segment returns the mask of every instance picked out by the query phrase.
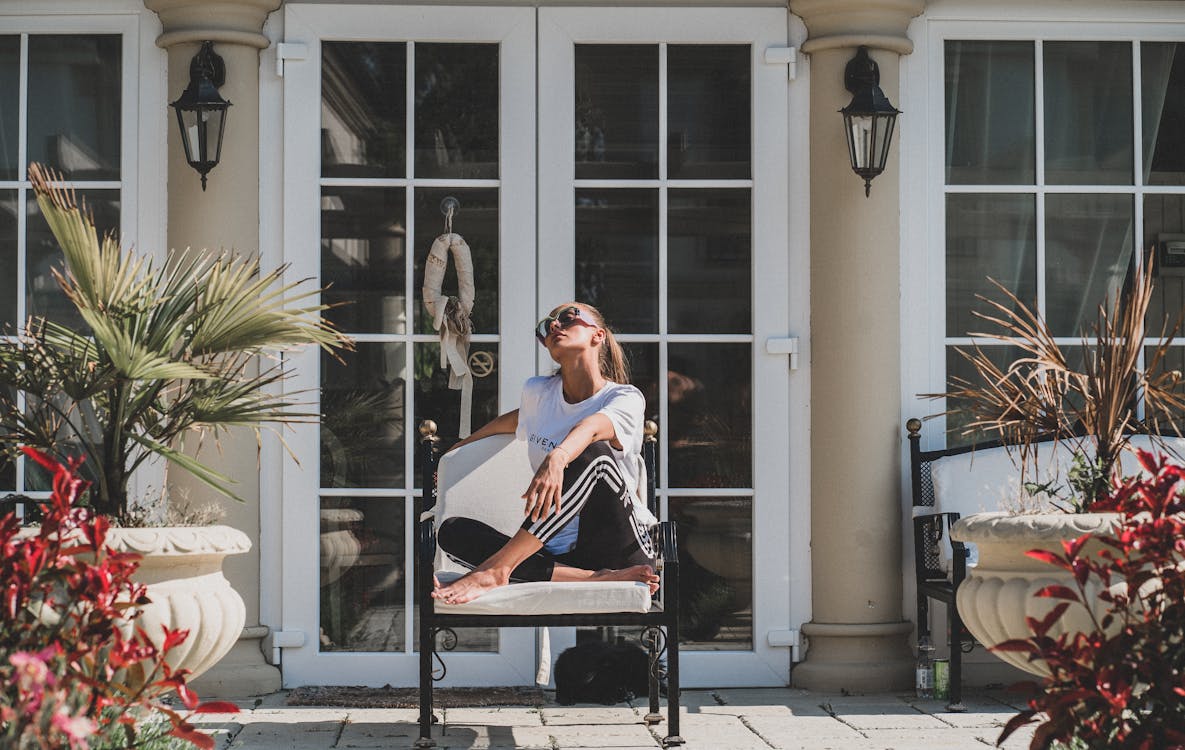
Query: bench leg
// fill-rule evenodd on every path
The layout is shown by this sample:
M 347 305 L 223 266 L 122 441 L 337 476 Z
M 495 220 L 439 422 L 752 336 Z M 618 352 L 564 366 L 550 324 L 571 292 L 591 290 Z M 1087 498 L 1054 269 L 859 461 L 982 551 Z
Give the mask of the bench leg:
M 668 680 L 668 735 L 662 740 L 662 747 L 667 748 L 684 744 L 684 740 L 680 735 L 680 683 L 679 660 L 679 630 L 677 615 L 672 618 L 667 630 Z
M 946 707 L 949 712 L 964 712 L 968 709 L 961 702 L 962 662 L 963 651 L 961 646 L 963 627 L 962 619 L 958 612 L 956 604 L 952 601 L 949 606 L 950 647 L 950 673 L 949 702 Z
M 419 639 L 420 652 L 419 665 L 419 737 L 415 744 L 416 748 L 422 750 L 437 747 L 431 735 L 433 719 L 433 688 L 432 667 L 433 653 L 435 641 L 433 629 L 425 622 L 421 621 Z
M 660 651 L 659 646 L 662 634 L 660 629 L 649 627 L 644 632 L 644 637 L 648 653 L 649 699 L 649 712 L 644 718 L 644 722 L 648 725 L 654 725 L 662 722 L 663 718 L 660 712 Z

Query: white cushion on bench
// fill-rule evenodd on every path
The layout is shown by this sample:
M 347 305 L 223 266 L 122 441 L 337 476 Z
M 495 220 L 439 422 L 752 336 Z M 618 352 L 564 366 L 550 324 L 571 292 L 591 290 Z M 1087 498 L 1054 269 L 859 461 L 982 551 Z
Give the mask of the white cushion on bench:
M 1007 448 L 995 447 L 937 459 L 930 464 L 936 512 L 957 512 L 963 517 L 976 513 L 1004 510 L 1016 506 L 1022 492 L 1018 450 L 1015 463 Z M 1073 443 L 1064 440 L 1054 449 L 1051 443 L 1042 443 L 1025 476 L 1025 482 L 1066 484 L 1073 457 Z M 1136 455 L 1125 450 L 1120 459 L 1123 476 L 1132 475 L 1140 471 Z M 1185 458 L 1185 438 L 1166 438 L 1164 442 L 1169 451 Z M 1138 435 L 1131 438 L 1131 446 L 1155 452 L 1162 450 L 1152 444 L 1150 436 Z M 948 567 L 951 554 L 949 539 L 940 545 L 944 566 Z M 969 566 L 975 564 L 978 554 L 970 544 Z M 929 512 L 927 508 L 914 508 L 917 513 Z
M 466 445 L 443 456 L 438 467 L 438 494 L 435 515 L 437 527 L 448 517 L 461 516 L 482 521 L 512 537 L 524 521 L 522 496 L 534 474 L 528 458 L 526 442 L 517 440 L 511 435 L 496 435 Z M 473 601 L 461 605 L 435 604 L 436 612 L 452 614 L 576 614 L 650 611 L 651 598 L 648 587 L 638 582 L 555 583 L 551 582 L 513 583 L 486 593 Z M 435 568 L 442 583 L 459 577 L 467 570 L 451 560 L 438 549 Z
M 649 611 L 652 597 L 646 584 L 635 582 L 607 582 L 585 583 L 528 582 L 516 583 L 493 590 L 468 603 L 453 605 L 436 602 L 435 611 L 443 614 L 536 615 L 637 612 L 644 613 Z M 438 576 L 443 583 L 459 576 L 445 573 Z

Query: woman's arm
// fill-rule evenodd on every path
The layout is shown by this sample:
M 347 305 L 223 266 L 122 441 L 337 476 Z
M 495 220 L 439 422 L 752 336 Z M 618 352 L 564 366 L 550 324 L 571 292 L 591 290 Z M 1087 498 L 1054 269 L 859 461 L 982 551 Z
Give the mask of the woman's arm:
M 540 518 L 559 511 L 562 492 L 564 470 L 573 457 L 580 455 L 591 444 L 598 441 L 607 441 L 620 448 L 612 421 L 604 414 L 598 412 L 579 421 L 561 442 L 547 454 L 522 497 L 526 502 L 524 513 L 536 521 Z
M 514 410 L 498 416 L 468 436 L 454 444 L 447 452 L 451 452 L 462 446 L 483 438 L 498 434 L 513 434 L 517 431 L 519 409 Z

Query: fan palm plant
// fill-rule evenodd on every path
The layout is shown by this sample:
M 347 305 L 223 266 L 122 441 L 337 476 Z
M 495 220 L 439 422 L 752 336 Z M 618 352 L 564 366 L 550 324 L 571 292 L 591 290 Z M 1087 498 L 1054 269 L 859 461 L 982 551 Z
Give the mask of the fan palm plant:
M 1081 338 L 1082 364 L 1075 366 L 1045 320 L 1005 287 L 991 279 L 1004 298 L 1001 302 L 977 295 L 991 310 L 976 316 L 1000 329 L 998 333 L 972 333 L 971 337 L 991 339 L 1019 347 L 1024 355 L 1002 368 L 977 344 L 957 350 L 975 373 L 974 380 L 951 376 L 947 393 L 926 395 L 947 400 L 948 412 L 964 418 L 963 435 L 990 434 L 1018 451 L 1023 472 L 1039 441 L 1065 441 L 1074 451 L 1075 463 L 1069 474 L 1072 510 L 1085 511 L 1108 490 L 1119 469 L 1119 458 L 1133 434 L 1148 434 L 1163 447 L 1162 434 L 1181 435 L 1178 420 L 1185 412 L 1185 391 L 1181 372 L 1165 366 L 1182 320 L 1170 325 L 1167 317 L 1153 343 L 1147 342 L 1146 320 L 1153 293 L 1153 274 L 1150 261 L 1133 271 L 1130 287 L 1122 298 L 1099 306 L 1096 320 Z
M 77 203 L 73 191 L 55 186 L 61 177 L 33 163 L 28 174 L 41 211 L 64 253 L 65 267 L 54 271 L 56 280 L 85 323 L 85 330 L 74 330 L 44 318 L 32 318 L 18 335 L 0 342 L 0 441 L 9 451 L 28 444 L 61 459 L 69 453 L 83 452 L 92 484 L 89 502 L 99 513 L 127 517 L 129 478 L 151 456 L 161 456 L 227 497 L 237 498 L 226 476 L 178 449 L 178 439 L 189 430 L 219 433 L 232 427 L 310 420 L 318 415 L 296 411 L 297 404 L 267 388 L 286 377 L 282 365 L 266 365 L 266 354 L 313 343 L 331 353 L 352 344 L 319 314 L 327 307 L 310 301 L 320 290 L 296 290 L 301 283 L 282 283 L 283 267 L 262 275 L 258 260 L 220 252 L 178 252 L 159 269 L 148 259 L 120 246 L 113 235 L 100 237 L 90 213 Z

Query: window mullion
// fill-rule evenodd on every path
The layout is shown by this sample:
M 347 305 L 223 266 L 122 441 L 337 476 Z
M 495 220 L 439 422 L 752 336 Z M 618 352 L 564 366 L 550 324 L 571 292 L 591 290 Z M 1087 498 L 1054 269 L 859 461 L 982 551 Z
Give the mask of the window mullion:
M 1042 317 L 1046 315 L 1045 220 L 1045 130 L 1044 102 L 1043 41 L 1037 39 L 1034 43 L 1034 95 L 1036 179 L 1035 201 L 1036 235 L 1036 274 L 1037 308 Z

